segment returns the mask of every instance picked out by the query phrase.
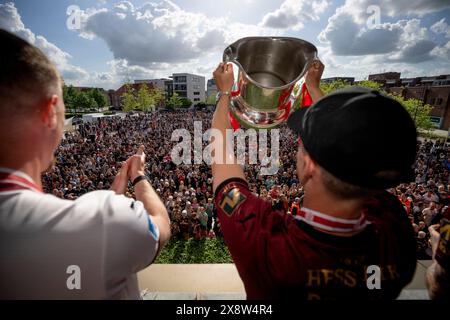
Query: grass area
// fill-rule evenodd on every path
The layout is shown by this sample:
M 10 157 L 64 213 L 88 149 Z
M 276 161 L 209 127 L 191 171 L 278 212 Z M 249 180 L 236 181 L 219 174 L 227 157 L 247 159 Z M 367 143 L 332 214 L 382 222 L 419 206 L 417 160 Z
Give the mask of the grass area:
M 442 139 L 440 140 L 445 140 L 447 134 L 446 132 L 442 133 L 439 133 L 439 134 L 433 131 L 426 131 L 418 129 L 418 136 L 428 139 L 435 140 L 437 140 Z
M 195 240 L 194 239 L 186 240 L 172 239 L 164 248 L 160 253 L 155 263 L 168 264 L 190 264 L 213 263 L 232 263 L 233 261 L 227 248 L 222 238 L 205 238 L 207 239 Z

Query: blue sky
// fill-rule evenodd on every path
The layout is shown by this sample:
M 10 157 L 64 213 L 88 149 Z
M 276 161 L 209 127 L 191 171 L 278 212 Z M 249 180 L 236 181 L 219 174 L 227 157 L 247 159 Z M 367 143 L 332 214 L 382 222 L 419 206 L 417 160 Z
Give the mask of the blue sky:
M 318 47 L 319 55 L 326 65 L 325 76 L 352 76 L 362 80 L 372 73 L 387 71 L 401 71 L 403 76 L 417 76 L 450 73 L 450 1 L 446 0 L 343 0 L 339 1 L 321 0 L 273 0 L 269 1 L 243 0 L 214 1 L 208 0 L 153 0 L 149 1 L 81 0 L 30 0 L 8 1 L 0 0 L 0 27 L 20 35 L 40 48 L 55 62 L 67 83 L 78 85 L 93 85 L 108 88 L 115 88 L 128 79 L 166 77 L 175 72 L 191 72 L 201 74 L 208 78 L 219 61 L 226 45 L 244 36 L 262 35 L 292 36 L 310 41 Z M 79 26 L 72 31 L 67 28 L 66 23 L 69 17 L 66 12 L 70 5 L 78 6 Z M 371 5 L 380 11 L 379 20 L 374 19 L 373 11 L 366 12 Z

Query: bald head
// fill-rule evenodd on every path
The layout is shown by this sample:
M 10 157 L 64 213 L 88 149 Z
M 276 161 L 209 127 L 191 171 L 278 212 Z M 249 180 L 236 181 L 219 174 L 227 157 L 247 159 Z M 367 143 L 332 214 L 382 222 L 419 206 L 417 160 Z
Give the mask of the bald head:
M 61 84 L 59 75 L 55 67 L 45 55 L 37 48 L 20 38 L 6 31 L 0 29 L 0 42 L 2 46 L 0 53 L 0 111 L 1 117 L 5 120 L 13 116 L 18 116 L 28 114 L 34 111 L 35 107 L 50 97 Z

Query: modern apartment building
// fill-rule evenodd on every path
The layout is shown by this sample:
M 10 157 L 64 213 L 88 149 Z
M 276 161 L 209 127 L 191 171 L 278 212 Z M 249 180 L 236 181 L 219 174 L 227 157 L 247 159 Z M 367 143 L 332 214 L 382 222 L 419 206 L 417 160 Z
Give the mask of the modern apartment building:
M 201 102 L 205 102 L 205 77 L 198 75 L 187 73 L 175 73 L 172 75 L 173 85 L 173 91 L 177 93 L 181 97 L 187 98 L 192 101 L 193 105 L 195 105 Z

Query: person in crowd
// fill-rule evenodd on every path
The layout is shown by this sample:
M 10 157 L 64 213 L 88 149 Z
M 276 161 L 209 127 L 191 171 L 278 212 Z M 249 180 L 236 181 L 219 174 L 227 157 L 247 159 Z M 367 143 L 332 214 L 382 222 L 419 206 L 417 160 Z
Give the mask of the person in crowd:
M 447 302 L 450 298 L 450 210 L 447 208 L 440 222 L 429 227 L 430 238 L 430 242 L 432 250 L 432 263 L 426 273 L 426 282 L 429 294 L 431 299 Z
M 439 211 L 436 207 L 436 206 L 435 202 L 431 201 L 428 206 L 422 212 L 424 221 L 427 226 L 430 226 L 432 223 L 433 218 L 437 215 Z

